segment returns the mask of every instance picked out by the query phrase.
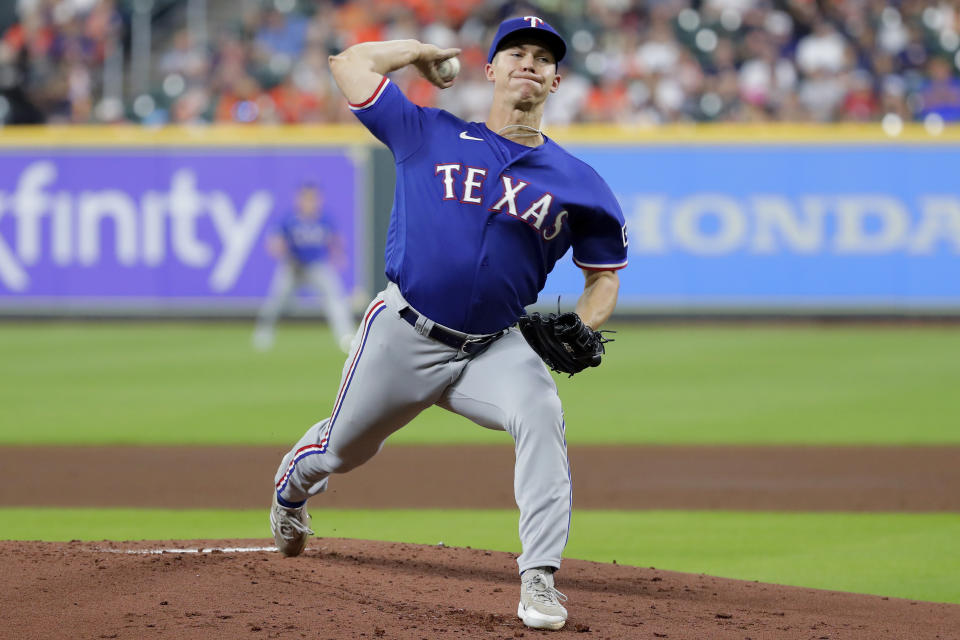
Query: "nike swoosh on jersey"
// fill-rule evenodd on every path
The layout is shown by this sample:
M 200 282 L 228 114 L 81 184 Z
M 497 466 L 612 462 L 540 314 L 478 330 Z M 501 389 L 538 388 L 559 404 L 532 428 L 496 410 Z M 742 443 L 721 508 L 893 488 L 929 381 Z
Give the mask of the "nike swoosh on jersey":
M 467 140 L 484 141 L 483 140 L 482 138 L 475 137 L 468 134 L 467 131 L 462 131 L 459 135 L 460 139 Z

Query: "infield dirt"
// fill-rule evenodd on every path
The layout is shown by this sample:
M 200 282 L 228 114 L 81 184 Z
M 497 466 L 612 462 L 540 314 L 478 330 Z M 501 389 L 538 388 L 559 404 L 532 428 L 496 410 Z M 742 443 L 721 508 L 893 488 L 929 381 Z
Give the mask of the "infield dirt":
M 515 555 L 481 550 L 336 539 L 313 539 L 298 559 L 257 548 L 273 544 L 267 538 L 252 540 L 68 543 L 0 541 L 0 638 L 55 639 L 335 638 L 394 639 L 578 637 L 617 640 L 624 638 L 795 640 L 960 639 L 960 605 L 939 604 L 740 581 L 654 569 L 566 560 L 556 585 L 570 597 L 570 620 L 561 632 L 538 632 L 525 628 L 515 615 L 518 590 Z M 604 448 L 571 448 L 577 508 L 693 508 L 960 511 L 959 448 L 856 448 L 696 447 Z M 23 448 L 0 449 L 0 505 L 265 508 L 265 490 L 282 450 L 271 448 Z M 389 447 L 369 464 L 335 480 L 323 501 L 338 507 L 512 507 L 512 451 L 498 447 Z M 154 549 L 246 547 L 247 551 L 141 553 Z M 483 492 L 465 492 L 478 473 L 485 479 Z M 42 456 L 45 473 L 34 472 Z
M 906 447 L 636 446 L 570 446 L 575 509 L 734 509 L 739 510 L 960 512 L 960 447 Z M 285 449 L 275 447 L 0 447 L 0 506 L 125 507 L 263 509 L 264 498 Z M 315 500 L 331 508 L 515 508 L 513 489 L 513 449 L 508 446 L 388 446 L 369 462 L 349 473 L 332 477 L 329 491 Z M 38 460 L 43 460 L 42 473 L 37 473 Z

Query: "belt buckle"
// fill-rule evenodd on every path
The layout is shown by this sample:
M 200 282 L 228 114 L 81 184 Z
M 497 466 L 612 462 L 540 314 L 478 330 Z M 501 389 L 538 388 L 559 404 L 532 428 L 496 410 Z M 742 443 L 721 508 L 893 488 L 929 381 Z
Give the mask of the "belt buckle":
M 470 344 L 476 344 L 484 348 L 501 336 L 505 332 L 501 331 L 494 334 L 491 334 L 474 338 L 465 338 L 460 348 L 459 352 L 467 356 L 476 354 L 469 354 L 466 350 Z M 480 348 L 477 352 L 482 351 Z
M 463 355 L 471 355 L 468 351 L 469 345 L 474 344 L 482 345 L 483 344 L 490 341 L 493 338 L 490 336 L 483 336 L 476 338 L 465 338 L 459 350 Z

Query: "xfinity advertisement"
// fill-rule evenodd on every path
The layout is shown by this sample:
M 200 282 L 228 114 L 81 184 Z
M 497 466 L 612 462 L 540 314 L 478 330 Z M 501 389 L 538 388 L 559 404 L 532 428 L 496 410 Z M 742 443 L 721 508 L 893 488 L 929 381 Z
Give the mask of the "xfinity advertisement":
M 346 259 L 339 269 L 347 292 L 362 284 L 367 257 L 357 255 L 360 237 L 357 169 L 349 153 L 271 150 L 243 153 L 222 151 L 194 153 L 161 149 L 141 152 L 113 151 L 46 154 L 4 152 L 0 157 L 0 305 L 61 300 L 118 306 L 161 301 L 189 306 L 192 302 L 255 305 L 264 297 L 276 262 L 264 248 L 265 237 L 293 207 L 298 189 L 305 184 L 315 185 L 322 195 L 323 214 L 343 239 Z

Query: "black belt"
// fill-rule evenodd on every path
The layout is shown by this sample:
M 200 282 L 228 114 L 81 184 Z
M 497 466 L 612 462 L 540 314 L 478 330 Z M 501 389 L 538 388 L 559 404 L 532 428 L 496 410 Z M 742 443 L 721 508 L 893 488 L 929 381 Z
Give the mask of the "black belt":
M 504 331 L 475 338 L 464 338 L 434 323 L 431 329 L 426 335 L 430 338 L 442 343 L 463 353 L 468 356 L 476 355 L 487 348 L 493 341 L 503 335 Z M 422 315 L 409 307 L 400 310 L 400 316 L 415 328 Z

